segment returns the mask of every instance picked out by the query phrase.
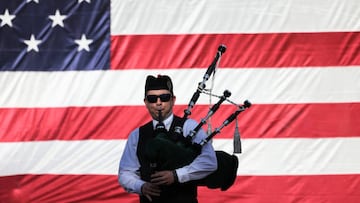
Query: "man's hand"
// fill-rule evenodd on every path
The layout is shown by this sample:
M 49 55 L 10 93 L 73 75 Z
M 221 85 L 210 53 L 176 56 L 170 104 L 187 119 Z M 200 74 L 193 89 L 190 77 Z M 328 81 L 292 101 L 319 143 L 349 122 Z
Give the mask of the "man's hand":
M 173 172 L 174 171 L 158 171 L 160 172 L 155 172 L 155 173 L 151 175 L 151 183 L 152 183 L 159 186 L 160 185 L 170 185 L 176 182 Z
M 152 183 L 147 182 L 142 185 L 141 190 L 142 194 L 150 201 L 152 201 L 152 197 L 150 196 L 160 196 L 160 192 L 161 192 L 160 188 L 156 185 Z

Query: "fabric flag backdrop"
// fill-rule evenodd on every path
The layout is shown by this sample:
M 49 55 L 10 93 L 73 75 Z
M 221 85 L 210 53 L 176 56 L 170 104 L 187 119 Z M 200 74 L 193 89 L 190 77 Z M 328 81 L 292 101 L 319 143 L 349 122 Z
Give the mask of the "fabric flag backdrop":
M 112 0 L 1 0 L 0 9 L 0 202 L 138 202 L 137 195 L 126 193 L 117 183 L 118 164 L 129 132 L 150 119 L 143 104 L 143 94 L 146 75 L 169 74 L 173 79 L 177 98 L 175 112 L 181 116 L 197 86 L 211 62 L 220 44 L 228 46 L 214 77 L 208 81 L 207 87 L 213 86 L 213 93 L 220 94 L 226 89 L 232 92 L 231 100 L 241 104 L 248 99 L 254 105 L 238 116 L 243 152 L 238 155 L 239 167 L 235 184 L 225 192 L 199 187 L 199 202 L 265 202 L 342 202 L 353 203 L 360 201 L 360 0 L 221 0 Z M 234 122 L 213 139 L 215 149 L 233 152 Z M 234 105 L 225 102 L 211 120 L 212 127 L 218 127 L 235 109 Z M 199 120 L 205 116 L 210 104 L 208 96 L 202 94 L 190 117 Z

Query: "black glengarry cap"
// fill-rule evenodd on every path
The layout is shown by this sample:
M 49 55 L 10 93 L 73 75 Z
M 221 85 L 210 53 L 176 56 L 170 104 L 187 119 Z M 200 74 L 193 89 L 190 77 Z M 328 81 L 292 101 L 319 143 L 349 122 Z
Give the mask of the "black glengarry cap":
M 159 75 L 156 77 L 150 75 L 146 77 L 145 92 L 145 96 L 148 90 L 159 90 L 164 89 L 170 91 L 173 96 L 173 85 L 170 77 L 166 75 Z

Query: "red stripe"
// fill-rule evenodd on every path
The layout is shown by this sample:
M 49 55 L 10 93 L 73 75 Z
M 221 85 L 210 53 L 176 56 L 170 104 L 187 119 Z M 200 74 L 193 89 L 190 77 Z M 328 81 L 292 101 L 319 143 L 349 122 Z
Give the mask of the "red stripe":
M 37 202 L 104 202 L 108 203 L 125 202 L 138 202 L 138 198 L 137 195 L 128 195 L 117 183 L 117 176 L 105 175 L 19 175 L 15 176 L 6 176 L 0 177 L 0 202 L 8 203 Z
M 312 203 L 323 202 L 337 202 L 356 203 L 360 202 L 360 175 L 321 175 L 317 176 L 239 176 L 236 181 L 234 186 L 225 192 L 221 192 L 220 190 L 209 190 L 206 188 L 199 188 L 199 202 L 206 202 L 213 203 L 217 202 L 236 203 L 247 203 L 262 202 L 267 203 L 290 202 Z
M 339 66 L 360 65 L 360 56 L 359 51 L 360 45 L 360 32 L 326 32 L 322 33 L 279 33 L 257 34 L 205 34 L 171 35 L 126 35 L 112 36 L 111 43 L 111 69 L 135 69 L 150 68 L 154 69 L 161 68 L 191 68 L 208 67 L 212 61 L 220 44 L 224 44 L 228 47 L 221 60 L 220 67 L 288 67 L 311 66 Z
M 60 108 L 20 108 L 0 109 L 0 117 L 4 119 L 0 123 L 0 141 L 4 142 L 19 141 L 50 140 L 56 139 L 65 140 L 104 139 L 126 139 L 132 129 L 147 122 L 150 118 L 144 106 L 114 106 L 112 107 L 82 107 Z M 290 104 L 254 105 L 238 116 L 239 126 L 240 131 L 243 138 L 268 138 L 291 137 L 351 137 L 360 136 L 360 103 L 336 103 L 332 104 Z M 219 108 L 220 113 L 216 113 L 212 118 L 212 127 L 219 127 L 224 120 L 237 109 L 231 105 L 224 105 Z M 205 116 L 208 110 L 208 105 L 198 105 L 193 109 L 192 118 L 200 122 L 200 118 Z M 232 123 L 221 130 L 220 134 L 216 135 L 216 138 L 232 138 L 235 124 Z M 185 106 L 175 106 L 174 113 L 182 116 Z
M 322 176 L 239 176 L 233 186 L 225 192 L 204 187 L 199 187 L 198 194 L 199 202 L 219 203 L 217 202 L 236 203 L 240 202 L 245 203 L 264 202 L 268 203 L 285 202 L 300 202 L 304 203 L 323 202 L 337 202 L 356 203 L 360 202 L 360 175 L 324 175 Z M 0 202 L 105 202 L 109 203 L 116 202 L 138 202 L 138 195 L 126 193 L 117 183 L 117 176 L 112 175 L 20 175 L 16 176 L 0 177 Z

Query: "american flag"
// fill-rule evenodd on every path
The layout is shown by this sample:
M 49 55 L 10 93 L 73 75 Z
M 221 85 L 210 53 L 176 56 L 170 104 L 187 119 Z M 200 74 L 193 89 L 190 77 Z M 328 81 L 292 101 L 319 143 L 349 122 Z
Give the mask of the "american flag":
M 0 202 L 138 202 L 138 195 L 126 193 L 117 182 L 118 164 L 129 132 L 150 119 L 142 101 L 146 75 L 167 74 L 173 78 L 176 101 L 175 114 L 182 116 L 192 95 L 220 45 L 228 46 L 213 77 L 206 83 L 214 94 L 221 94 L 226 88 L 232 92 L 230 99 L 240 104 L 247 99 L 253 103 L 252 107 L 238 116 L 238 127 L 241 135 L 242 153 L 237 155 L 239 159 L 238 176 L 233 186 L 224 192 L 217 189 L 199 188 L 199 202 L 242 202 L 246 203 L 261 202 L 267 203 L 290 202 L 338 202 L 355 203 L 360 202 L 360 17 L 360 1 L 356 0 L 241 0 L 175 0 L 169 1 L 149 0 L 0 0 Z M 234 122 L 213 139 L 215 149 L 233 153 Z M 214 99 L 202 94 L 190 117 L 198 121 L 204 117 Z M 231 103 L 224 103 L 211 120 L 211 128 L 217 127 L 236 109 Z

